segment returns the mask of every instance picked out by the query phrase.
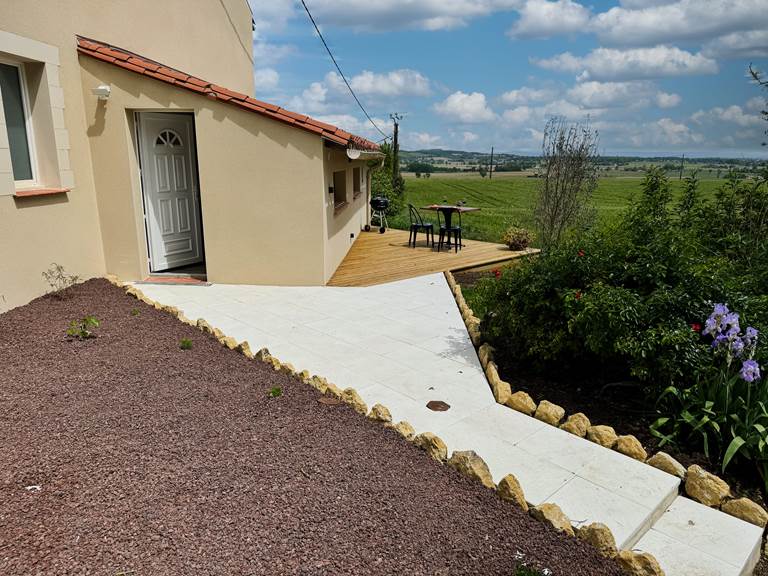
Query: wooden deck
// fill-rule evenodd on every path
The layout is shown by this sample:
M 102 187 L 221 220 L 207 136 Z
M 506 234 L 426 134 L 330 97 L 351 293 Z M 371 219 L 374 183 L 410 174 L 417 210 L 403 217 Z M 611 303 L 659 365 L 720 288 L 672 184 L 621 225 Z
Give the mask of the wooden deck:
M 420 234 L 416 249 L 408 247 L 408 231 L 390 229 L 380 235 L 377 230 L 369 232 L 361 231 L 357 239 L 329 282 L 329 286 L 367 286 L 385 283 L 443 271 L 452 271 L 504 263 L 531 252 L 512 252 L 505 245 L 469 240 L 464 240 L 465 246 L 457 253 L 445 250 L 439 253 L 435 249 L 425 246 L 424 235 Z

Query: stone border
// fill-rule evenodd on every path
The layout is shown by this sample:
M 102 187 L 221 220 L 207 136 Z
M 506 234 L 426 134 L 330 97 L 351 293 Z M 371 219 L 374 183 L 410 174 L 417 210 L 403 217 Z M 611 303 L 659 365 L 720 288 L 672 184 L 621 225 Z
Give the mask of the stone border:
M 494 349 L 490 344 L 485 342 L 480 328 L 481 322 L 466 303 L 461 288 L 450 271 L 445 271 L 445 278 L 451 290 L 497 403 L 501 404 L 551 425 L 647 464 L 679 478 L 681 490 L 685 495 L 698 502 L 765 529 L 768 524 L 768 512 L 760 505 L 745 497 L 733 499 L 730 487 L 724 480 L 696 465 L 686 468 L 667 453 L 660 451 L 650 457 L 640 441 L 634 435 L 618 435 L 612 427 L 604 425 L 593 425 L 585 414 L 580 412 L 568 416 L 564 423 L 565 409 L 544 399 L 537 405 L 525 391 L 513 392 L 511 384 L 499 378 L 497 364 L 493 361 Z M 766 551 L 768 554 L 768 540 L 766 540 Z
M 487 488 L 494 490 L 500 499 L 518 506 L 532 517 L 569 536 L 576 537 L 593 546 L 606 558 L 613 559 L 631 576 L 663 576 L 664 572 L 651 554 L 631 551 L 619 551 L 609 528 L 601 523 L 593 523 L 576 529 L 557 505 L 550 503 L 532 506 L 527 502 L 519 482 L 513 474 L 508 474 L 496 485 L 493 481 L 489 468 L 482 458 L 473 451 L 454 451 L 449 458 L 446 443 L 434 433 L 424 432 L 417 435 L 412 425 L 406 421 L 394 423 L 389 409 L 378 403 L 369 409 L 356 390 L 350 387 L 342 390 L 322 376 L 312 375 L 306 370 L 298 371 L 289 363 L 283 363 L 264 348 L 253 354 L 247 341 L 240 342 L 212 326 L 203 317 L 196 320 L 189 319 L 176 307 L 162 304 L 149 298 L 137 286 L 122 282 L 115 275 L 109 275 L 105 278 L 115 286 L 123 289 L 138 300 L 158 310 L 169 313 L 180 321 L 215 337 L 223 346 L 241 353 L 249 359 L 260 361 L 271 365 L 275 371 L 282 372 L 314 388 L 323 394 L 350 405 L 357 413 L 398 433 L 406 440 L 425 451 L 436 462 L 453 467 L 461 473 L 479 482 Z M 475 321 L 473 325 L 479 338 L 479 321 L 467 307 L 468 313 Z

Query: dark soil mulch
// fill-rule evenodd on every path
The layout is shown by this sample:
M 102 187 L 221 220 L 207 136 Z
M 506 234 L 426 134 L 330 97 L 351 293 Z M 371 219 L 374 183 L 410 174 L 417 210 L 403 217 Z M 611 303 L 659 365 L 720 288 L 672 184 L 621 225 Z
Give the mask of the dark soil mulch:
M 448 467 L 440 466 L 394 433 L 357 415 L 348 407 L 319 404 L 316 390 L 219 345 L 213 338 L 139 302 L 100 279 L 68 289 L 63 299 L 48 296 L 0 316 L 0 574 L 195 575 L 305 574 L 511 574 L 518 550 L 530 563 L 563 575 L 620 575 L 619 568 L 576 539 L 563 537 Z M 70 321 L 93 313 L 102 323 L 94 340 L 69 341 L 64 334 Z M 180 338 L 192 339 L 192 350 L 180 350 Z M 282 387 L 281 397 L 269 398 L 272 387 Z

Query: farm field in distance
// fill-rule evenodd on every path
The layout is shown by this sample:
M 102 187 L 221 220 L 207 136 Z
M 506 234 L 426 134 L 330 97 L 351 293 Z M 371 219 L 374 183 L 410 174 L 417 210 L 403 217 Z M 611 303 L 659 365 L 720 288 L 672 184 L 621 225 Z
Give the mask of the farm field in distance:
M 481 177 L 475 173 L 433 173 L 430 178 L 417 178 L 411 173 L 403 173 L 406 183 L 405 197 L 406 205 L 400 214 L 389 218 L 390 227 L 408 229 L 409 223 L 407 202 L 419 208 L 434 203 L 454 204 L 462 200 L 467 206 L 479 207 L 482 211 L 465 214 L 462 221 L 463 235 L 466 238 L 499 243 L 506 228 L 514 224 L 533 230 L 534 225 L 532 212 L 539 180 L 519 173 L 496 173 L 491 180 Z M 613 176 L 601 177 L 593 200 L 599 218 L 610 218 L 625 209 L 633 196 L 639 193 L 642 181 L 642 175 L 637 174 L 632 176 Z M 699 189 L 702 198 L 711 198 L 717 189 L 725 183 L 725 179 L 705 178 L 700 176 Z M 675 200 L 680 197 L 684 182 L 670 176 L 670 182 Z M 436 213 L 422 211 L 427 218 L 436 223 Z

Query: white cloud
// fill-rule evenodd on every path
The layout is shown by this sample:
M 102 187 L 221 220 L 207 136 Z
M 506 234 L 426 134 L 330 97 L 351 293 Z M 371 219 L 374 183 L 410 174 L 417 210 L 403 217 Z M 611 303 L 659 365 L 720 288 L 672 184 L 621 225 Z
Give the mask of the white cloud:
M 765 109 L 768 105 L 765 98 L 757 97 L 753 97 L 748 100 L 745 106 L 746 109 L 753 112 L 759 112 Z
M 662 118 L 654 122 L 646 123 L 638 127 L 631 128 L 627 135 L 631 144 L 637 148 L 654 147 L 659 150 L 674 148 L 684 145 L 701 144 L 704 140 L 704 136 L 690 129 L 686 124 L 674 121 L 670 118 Z
M 290 99 L 288 107 L 298 112 L 305 113 L 326 113 L 329 107 L 326 98 L 328 90 L 322 82 L 313 82 L 307 89 L 303 90 L 301 94 Z
M 505 110 L 502 116 L 505 122 L 516 125 L 525 123 L 532 119 L 533 111 L 529 106 L 520 106 L 512 109 Z
M 589 9 L 572 0 L 526 0 L 525 4 L 519 9 L 520 18 L 508 32 L 509 36 L 516 38 L 544 38 L 560 34 L 567 34 L 585 31 L 589 23 L 591 15 Z
M 555 92 L 550 89 L 535 89 L 527 87 L 522 88 L 509 91 L 502 94 L 501 99 L 502 103 L 509 106 L 514 106 L 526 104 L 534 102 L 542 102 L 550 100 L 555 97 Z
M 273 91 L 279 84 L 279 75 L 277 71 L 272 68 L 257 68 L 254 72 L 254 78 L 256 93 Z
M 406 134 L 406 142 L 407 142 L 419 147 L 433 147 L 441 140 L 440 136 L 435 135 L 425 132 L 410 132 Z
M 295 13 L 293 0 L 249 0 L 254 21 L 253 44 L 253 53 L 255 65 L 260 67 L 277 62 L 296 51 L 296 47 L 290 44 L 278 44 L 269 42 L 267 36 L 283 30 L 290 19 Z
M 327 114 L 316 116 L 316 119 L 341 128 L 351 133 L 367 137 L 376 140 L 380 139 L 381 135 L 371 124 L 367 119 L 358 117 L 348 114 Z M 393 127 L 391 121 L 380 118 L 373 117 L 373 120 L 379 128 L 387 134 L 391 134 Z
M 567 52 L 548 59 L 532 60 L 537 66 L 554 71 L 579 73 L 581 79 L 608 80 L 624 80 L 718 73 L 717 62 L 700 54 L 691 53 L 672 46 L 657 46 L 650 48 L 639 48 L 623 50 L 601 47 L 592 51 L 585 56 L 579 57 Z
M 768 29 L 742 32 L 735 32 L 714 39 L 704 44 L 702 52 L 705 56 L 716 58 L 737 58 L 754 57 L 759 58 L 768 57 Z
M 376 32 L 399 29 L 447 30 L 465 26 L 472 20 L 500 11 L 507 11 L 518 7 L 522 0 L 369 0 L 362 2 L 355 0 L 313 0 L 311 7 L 315 18 L 322 24 Z
M 353 89 L 360 97 L 365 97 L 369 103 L 373 98 L 388 99 L 409 96 L 425 96 L 431 93 L 429 80 L 417 71 L 405 69 L 381 73 L 365 71 L 348 79 Z M 331 114 L 347 110 L 350 105 L 356 106 L 340 75 L 335 72 L 328 72 L 322 81 L 314 82 L 299 95 L 289 99 L 288 107 L 299 112 L 314 114 Z
M 746 112 L 741 106 L 736 105 L 732 105 L 727 107 L 715 107 L 707 111 L 699 110 L 692 115 L 691 119 L 698 124 L 715 121 L 730 123 L 743 127 L 757 126 L 761 124 L 762 120 L 757 111 Z M 748 104 L 752 103 L 751 99 Z
M 466 131 L 462 133 L 462 140 L 465 144 L 467 143 L 471 143 L 477 141 L 479 137 L 476 133 L 468 131 Z
M 431 94 L 430 82 L 427 78 L 417 71 L 409 69 L 400 69 L 382 73 L 375 73 L 367 70 L 349 79 L 350 84 L 355 92 L 359 95 L 366 95 L 390 97 L 405 96 L 427 96 Z M 347 91 L 342 79 L 337 73 L 333 72 L 326 76 L 326 82 L 337 91 Z
M 661 108 L 671 108 L 679 105 L 682 100 L 680 95 L 674 93 L 658 92 L 655 96 L 656 104 Z
M 674 2 L 662 2 L 642 3 L 638 0 L 634 0 L 599 14 L 592 20 L 592 27 L 601 41 L 611 44 L 639 46 L 690 40 L 702 40 L 739 31 L 758 30 L 768 28 L 768 12 L 765 8 L 765 0 L 681 0 Z
M 475 92 L 468 94 L 461 91 L 457 91 L 450 95 L 444 100 L 435 104 L 434 108 L 437 113 L 452 120 L 464 123 L 481 123 L 493 121 L 496 115 L 488 105 L 485 95 L 479 92 Z

